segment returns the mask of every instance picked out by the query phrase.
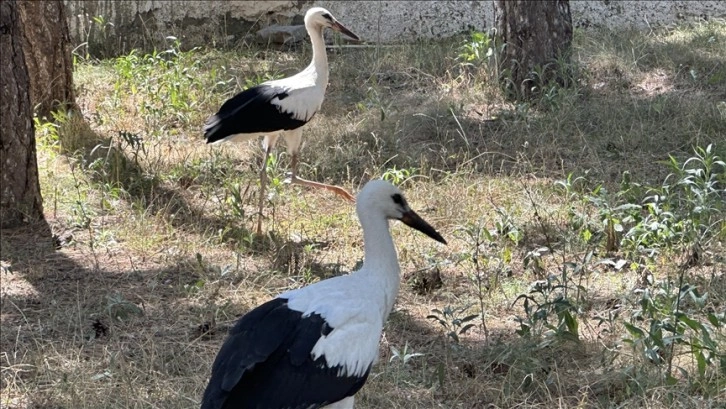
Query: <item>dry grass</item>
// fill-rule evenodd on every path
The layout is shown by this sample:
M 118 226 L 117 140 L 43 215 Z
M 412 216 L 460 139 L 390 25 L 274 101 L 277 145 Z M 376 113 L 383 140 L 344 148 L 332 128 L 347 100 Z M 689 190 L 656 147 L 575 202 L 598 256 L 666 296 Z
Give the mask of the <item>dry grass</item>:
M 632 290 L 678 276 L 685 252 L 671 249 L 645 262 L 624 250 L 606 253 L 603 242 L 584 244 L 572 227 L 571 210 L 582 209 L 597 225 L 597 209 L 571 200 L 553 184 L 569 174 L 584 175 L 617 193 L 624 170 L 640 183 L 660 185 L 670 170 L 658 161 L 692 156 L 694 147 L 712 144 L 726 158 L 726 26 L 720 21 L 656 33 L 577 33 L 574 63 L 580 75 L 574 87 L 553 89 L 537 106 L 515 106 L 503 100 L 483 67 L 467 67 L 456 60 L 463 38 L 393 47 L 343 49 L 331 53 L 331 82 L 323 110 L 306 130 L 302 174 L 312 179 L 337 183 L 356 191 L 369 179 L 385 175 L 400 183 L 412 205 L 450 241 L 445 248 L 395 223 L 392 227 L 406 281 L 381 343 L 381 359 L 357 399 L 361 408 L 603 407 L 696 408 L 717 407 L 726 397 L 726 374 L 715 365 L 702 380 L 676 373 L 673 386 L 664 380 L 665 367 L 651 364 L 621 341 L 640 297 Z M 244 79 L 286 74 L 305 65 L 310 54 L 308 47 L 292 50 L 195 51 L 150 59 L 142 57 L 80 63 L 75 72 L 85 124 L 70 120 L 39 128 L 39 162 L 48 224 L 2 233 L 1 406 L 11 408 L 196 408 L 216 353 L 235 317 L 282 291 L 355 269 L 362 256 L 361 233 L 352 207 L 327 194 L 280 184 L 289 159 L 281 148 L 271 167 L 272 193 L 267 207 L 266 238 L 253 237 L 257 170 L 261 154 L 257 145 L 206 147 L 199 133 L 200 123 L 226 98 L 248 84 Z M 567 341 L 545 333 L 521 338 L 515 318 L 525 316 L 518 295 L 527 293 L 533 281 L 561 275 L 563 262 L 584 265 L 584 271 L 568 280 L 579 326 L 579 342 Z M 726 301 L 724 235 L 717 224 L 697 263 L 687 270 L 688 281 L 711 294 L 705 306 L 688 312 L 705 321 L 705 311 L 721 312 Z M 515 242 L 500 238 L 484 246 L 481 271 L 488 285 L 479 292 L 469 261 L 474 251 L 463 230 L 478 224 L 493 230 L 508 219 L 522 237 Z M 478 323 L 455 343 L 438 323 L 426 318 L 433 308 L 470 306 L 469 314 L 484 306 L 486 329 Z M 442 286 L 425 291 L 412 285 L 411 273 L 422 270 L 439 272 Z M 525 264 L 525 255 L 543 245 L 550 248 L 537 269 Z M 638 263 L 634 269 L 615 270 L 597 261 L 622 258 Z M 409 351 L 424 353 L 404 363 L 393 356 L 391 346 L 401 351 L 407 343 Z M 675 363 L 694 374 L 694 358 L 680 349 Z M 726 338 L 721 326 L 712 334 L 722 353 Z M 594 249 L 593 262 L 582 261 Z

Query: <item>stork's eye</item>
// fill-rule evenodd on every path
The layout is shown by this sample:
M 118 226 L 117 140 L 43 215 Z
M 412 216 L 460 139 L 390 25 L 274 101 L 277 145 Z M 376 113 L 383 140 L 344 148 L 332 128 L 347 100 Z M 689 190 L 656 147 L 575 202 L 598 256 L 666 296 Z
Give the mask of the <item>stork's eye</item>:
M 405 207 L 406 206 L 406 202 L 404 198 L 403 198 L 401 194 L 395 194 L 391 196 L 392 199 L 397 205 Z
M 327 14 L 323 14 L 322 17 L 332 22 L 333 19 L 331 15 L 326 13 Z

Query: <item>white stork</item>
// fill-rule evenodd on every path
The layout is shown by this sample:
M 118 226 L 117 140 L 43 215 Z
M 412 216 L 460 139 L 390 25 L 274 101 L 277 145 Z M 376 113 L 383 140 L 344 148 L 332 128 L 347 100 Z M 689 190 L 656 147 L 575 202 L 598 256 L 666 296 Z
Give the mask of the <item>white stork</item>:
M 328 189 L 351 201 L 355 200 L 353 196 L 341 187 L 303 179 L 296 176 L 298 156 L 302 143 L 302 127 L 311 120 L 322 104 L 328 82 L 328 65 L 323 34 L 324 28 L 328 27 L 356 40 L 360 39 L 335 19 L 330 12 L 323 8 L 315 7 L 308 10 L 304 19 L 306 29 L 311 39 L 313 54 L 312 61 L 304 70 L 293 76 L 287 78 L 265 82 L 241 92 L 225 102 L 216 114 L 208 118 L 203 128 L 207 143 L 216 143 L 230 140 L 243 141 L 264 135 L 263 146 L 265 153 L 260 174 L 261 189 L 259 199 L 257 233 L 261 235 L 261 218 L 267 181 L 266 172 L 267 159 L 280 136 L 284 139 L 291 157 L 291 170 L 289 182 L 312 187 Z
M 399 290 L 400 270 L 396 252 L 387 221 L 395 218 L 446 245 L 442 236 L 410 208 L 399 189 L 382 180 L 368 182 L 358 195 L 357 212 L 363 230 L 365 255 L 362 268 L 348 275 L 331 278 L 299 289 L 288 291 L 250 311 L 237 322 L 218 354 L 213 365 L 211 378 L 203 396 L 202 409 L 241 409 L 318 408 L 323 407 L 352 409 L 355 393 L 363 386 L 378 355 L 379 343 L 383 328 Z

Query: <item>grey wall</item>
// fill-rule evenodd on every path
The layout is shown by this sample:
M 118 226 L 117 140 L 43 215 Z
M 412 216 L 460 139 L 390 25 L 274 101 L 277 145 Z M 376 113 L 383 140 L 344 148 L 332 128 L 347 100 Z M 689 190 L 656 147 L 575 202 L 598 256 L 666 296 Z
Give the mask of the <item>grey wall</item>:
M 180 38 L 185 45 L 192 46 L 239 41 L 268 25 L 298 23 L 307 8 L 317 6 L 328 8 L 338 19 L 368 42 L 394 43 L 411 41 L 416 39 L 443 38 L 472 29 L 484 30 L 494 22 L 492 1 L 263 1 L 109 0 L 66 0 L 72 38 L 79 44 L 87 40 L 99 47 L 108 47 L 123 52 L 132 47 L 145 47 L 163 40 L 165 36 L 172 35 Z M 644 28 L 703 18 L 726 18 L 726 1 L 630 1 L 598 0 L 594 1 L 571 1 L 573 22 L 578 27 Z M 105 24 L 93 23 L 93 17 L 102 16 Z

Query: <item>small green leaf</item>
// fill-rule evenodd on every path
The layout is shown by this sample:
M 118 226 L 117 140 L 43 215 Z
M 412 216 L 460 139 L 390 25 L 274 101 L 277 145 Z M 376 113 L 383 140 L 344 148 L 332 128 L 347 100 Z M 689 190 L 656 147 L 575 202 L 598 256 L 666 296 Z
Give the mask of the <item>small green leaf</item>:
M 564 312 L 564 320 L 569 331 L 577 338 L 578 338 L 578 324 L 577 319 L 568 312 Z
M 645 337 L 645 332 L 637 327 L 629 323 L 624 323 L 624 325 L 627 331 L 633 336 L 639 339 L 641 339 Z
M 479 317 L 479 314 L 472 314 L 460 320 L 462 323 L 466 323 L 466 322 L 470 321 Z
M 704 356 L 703 352 L 699 351 L 699 352 L 695 354 L 696 359 L 697 363 L 698 372 L 701 377 L 704 377 L 706 373 L 707 361 L 706 357 Z
M 699 322 L 692 319 L 682 312 L 678 312 L 674 315 L 678 321 L 682 322 L 695 331 L 699 331 L 703 329 L 703 325 Z
M 470 329 L 476 325 L 474 324 L 469 324 L 465 326 L 457 333 L 461 334 L 464 334 Z
M 584 242 L 585 241 L 586 243 L 590 242 L 591 238 L 592 238 L 592 234 L 589 229 L 586 229 L 582 231 L 581 236 Z

